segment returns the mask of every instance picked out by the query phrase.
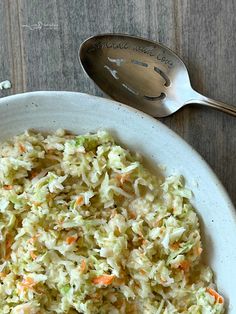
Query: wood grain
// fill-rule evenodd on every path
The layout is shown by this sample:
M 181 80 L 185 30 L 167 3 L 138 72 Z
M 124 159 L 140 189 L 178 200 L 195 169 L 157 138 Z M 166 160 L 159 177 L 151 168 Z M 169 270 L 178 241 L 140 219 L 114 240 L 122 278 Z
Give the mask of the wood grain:
M 82 41 L 92 35 L 105 32 L 121 32 L 129 34 L 142 36 L 159 41 L 174 50 L 181 56 L 188 67 L 193 87 L 210 97 L 236 105 L 236 57 L 235 53 L 236 45 L 236 2 L 232 0 L 223 1 L 219 0 L 146 0 L 100 0 L 95 1 L 87 0 L 1 0 L 0 8 L 0 80 L 10 79 L 13 84 L 13 89 L 6 91 L 1 91 L 0 96 L 35 90 L 67 90 L 80 91 L 98 95 L 103 95 L 84 74 L 78 60 L 78 50 Z M 198 151 L 212 167 L 225 186 L 235 204 L 236 200 L 235 186 L 236 182 L 236 122 L 235 118 L 213 110 L 198 107 L 193 105 L 161 121 L 179 134 Z

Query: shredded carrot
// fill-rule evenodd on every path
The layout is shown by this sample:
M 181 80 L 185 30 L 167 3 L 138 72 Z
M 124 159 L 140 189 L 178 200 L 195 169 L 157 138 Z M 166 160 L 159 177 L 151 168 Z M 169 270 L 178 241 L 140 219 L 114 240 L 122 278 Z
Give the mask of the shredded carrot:
M 133 212 L 129 212 L 129 216 L 131 219 L 135 219 L 136 218 L 136 214 Z
M 2 272 L 0 272 L 0 279 L 2 279 L 6 277 L 8 275 L 6 273 Z
M 12 237 L 9 233 L 6 238 L 6 248 L 7 248 L 11 247 L 12 241 Z
M 179 267 L 186 272 L 187 271 L 189 270 L 190 266 L 190 262 L 186 260 L 185 260 L 181 262 Z
M 128 182 L 130 178 L 130 174 L 128 173 L 124 173 L 126 174 L 118 174 L 116 177 L 116 178 L 120 183 L 120 185 L 123 185 L 127 180 Z
M 81 206 L 83 204 L 84 200 L 83 196 L 80 195 L 77 199 L 76 201 L 76 205 L 79 206 Z
M 30 251 L 30 255 L 33 260 L 35 260 L 37 257 L 37 255 L 32 251 Z
M 4 185 L 3 188 L 5 190 L 12 190 L 13 188 L 13 186 L 11 185 Z
M 103 275 L 93 278 L 92 283 L 95 284 L 110 285 L 113 281 L 115 277 L 114 275 Z
M 86 268 L 86 261 L 84 258 L 81 263 L 80 272 L 83 273 L 85 272 Z
M 24 145 L 20 143 L 19 146 L 19 150 L 21 153 L 25 153 L 26 151 L 26 149 Z
M 202 255 L 201 254 L 203 250 L 200 246 L 198 249 L 198 255 Z
M 147 272 L 143 269 L 140 269 L 139 272 L 143 275 L 147 274 L 145 273 Z
M 67 237 L 66 242 L 68 245 L 74 244 L 76 242 L 77 238 L 78 237 L 74 237 L 70 236 L 71 237 Z
M 30 179 L 32 179 L 36 177 L 39 173 L 38 171 L 34 170 L 32 170 L 29 175 Z
M 194 247 L 194 250 L 193 248 L 194 253 L 196 256 L 200 256 L 203 250 L 202 248 L 198 246 L 199 247 Z
M 21 291 L 25 291 L 27 289 L 33 289 L 36 284 L 37 284 L 32 278 L 28 277 L 26 277 L 26 279 L 25 277 L 19 285 L 19 290 Z
M 217 293 L 214 289 L 210 288 L 205 289 L 207 290 L 207 292 L 215 298 L 215 302 L 218 303 L 222 304 L 224 303 L 224 299 L 218 292 Z
M 25 277 L 22 281 L 22 285 L 32 287 L 37 284 L 36 283 L 31 277 Z
M 13 239 L 11 235 L 9 233 L 6 237 L 6 243 L 5 254 L 5 258 L 7 261 L 10 257 L 11 253 L 11 246 L 13 242 Z
M 178 242 L 174 242 L 174 243 L 170 245 L 171 249 L 175 250 L 179 249 L 180 245 L 180 243 Z
M 34 243 L 40 235 L 39 233 L 27 240 L 28 243 L 33 244 L 34 244 Z

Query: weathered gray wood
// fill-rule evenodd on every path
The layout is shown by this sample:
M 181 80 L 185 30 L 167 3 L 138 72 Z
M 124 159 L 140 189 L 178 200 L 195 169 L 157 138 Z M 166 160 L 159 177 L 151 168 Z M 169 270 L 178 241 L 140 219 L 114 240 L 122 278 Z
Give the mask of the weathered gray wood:
M 108 0 L 0 0 L 0 80 L 10 79 L 13 84 L 12 90 L 0 92 L 0 97 L 24 91 L 41 90 L 69 90 L 80 91 L 98 95 L 103 95 L 84 74 L 78 61 L 78 50 L 82 41 L 92 35 L 104 32 L 122 32 L 145 37 L 162 42 L 177 52 L 184 60 L 188 66 L 192 83 L 197 90 L 209 96 L 236 105 L 236 57 L 235 53 L 236 45 L 236 2 L 232 0 L 223 1 L 215 0 Z M 210 164 L 225 186 L 234 202 L 236 203 L 235 187 L 236 183 L 236 120 L 228 115 L 208 109 L 191 106 L 162 121 L 179 134 L 197 150 L 206 160 Z

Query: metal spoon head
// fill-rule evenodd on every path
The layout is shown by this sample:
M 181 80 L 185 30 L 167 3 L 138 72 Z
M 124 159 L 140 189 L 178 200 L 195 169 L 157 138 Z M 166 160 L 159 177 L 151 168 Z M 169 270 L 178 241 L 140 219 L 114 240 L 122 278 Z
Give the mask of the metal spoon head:
M 156 117 L 163 117 L 172 114 L 183 106 L 186 100 L 188 100 L 192 90 L 187 70 L 181 59 L 173 52 L 169 49 L 158 43 L 140 38 L 121 34 L 105 34 L 95 36 L 88 39 L 82 43 L 79 53 L 80 60 L 83 68 L 90 78 L 99 86 L 101 90 L 114 99 L 134 107 Z

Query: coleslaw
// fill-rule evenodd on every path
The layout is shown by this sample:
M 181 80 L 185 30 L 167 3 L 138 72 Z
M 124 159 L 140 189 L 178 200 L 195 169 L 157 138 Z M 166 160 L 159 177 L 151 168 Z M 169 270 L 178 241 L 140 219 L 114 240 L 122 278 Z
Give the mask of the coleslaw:
M 60 129 L 54 134 L 44 135 L 30 130 L 0 145 L 0 313 L 8 314 L 81 313 L 117 314 L 121 313 L 160 314 L 190 313 L 195 314 L 224 314 L 224 299 L 216 290 L 211 269 L 201 262 L 202 247 L 198 217 L 190 202 L 193 193 L 185 186 L 183 177 L 174 175 L 166 178 L 161 178 L 151 173 L 143 164 L 142 158 L 137 154 L 133 154 L 116 143 L 107 131 L 99 131 L 95 134 L 71 135 Z

